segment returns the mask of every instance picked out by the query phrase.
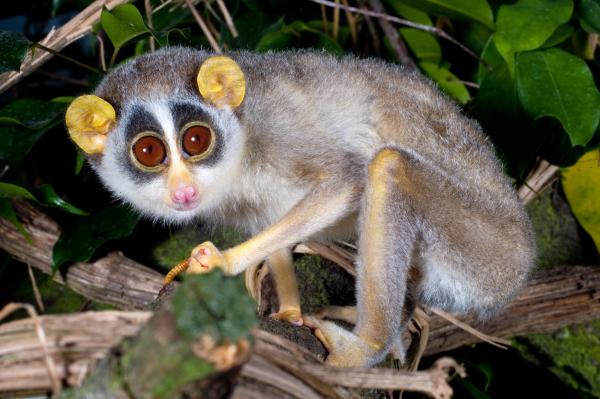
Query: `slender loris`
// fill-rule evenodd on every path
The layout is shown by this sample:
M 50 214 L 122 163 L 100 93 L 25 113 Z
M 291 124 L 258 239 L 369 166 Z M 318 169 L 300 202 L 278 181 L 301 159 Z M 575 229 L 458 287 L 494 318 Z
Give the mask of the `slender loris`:
M 340 366 L 368 366 L 376 364 L 392 351 L 403 354 L 401 337 L 416 303 L 457 313 L 474 312 L 486 318 L 503 307 L 523 284 L 534 261 L 535 253 L 529 221 L 492 148 L 477 123 L 467 117 L 424 78 L 379 60 L 332 56 L 307 51 L 260 54 L 238 51 L 221 57 L 196 49 L 168 48 L 130 61 L 107 75 L 93 94 L 76 98 L 65 115 L 68 131 L 109 190 L 145 215 L 177 224 L 196 220 L 229 225 L 248 233 L 252 238 L 232 248 L 220 250 L 207 241 L 192 251 L 188 273 L 204 273 L 216 267 L 233 276 L 266 259 L 272 271 L 281 305 L 274 317 L 301 324 L 302 319 L 290 248 L 303 240 L 358 239 L 355 327 L 351 332 L 321 318 L 304 316 L 305 322 L 318 329 L 318 335 L 329 350 L 328 363 Z M 332 309 L 324 315 L 343 318 L 348 312 Z

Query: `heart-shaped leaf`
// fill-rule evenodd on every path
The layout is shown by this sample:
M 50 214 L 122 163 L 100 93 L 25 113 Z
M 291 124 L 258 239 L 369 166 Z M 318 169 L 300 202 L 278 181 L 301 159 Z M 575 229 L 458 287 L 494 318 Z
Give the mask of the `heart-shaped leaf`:
M 517 86 L 520 101 L 527 112 L 535 119 L 545 116 L 551 116 L 557 118 L 571 138 L 572 145 L 584 145 L 592 138 L 600 120 L 600 94 L 595 84 L 590 70 L 585 62 L 575 56 L 557 48 L 521 53 L 517 59 Z
M 102 27 L 108 36 L 115 48 L 120 48 L 131 40 L 139 36 L 150 32 L 144 23 L 143 17 L 134 5 L 128 4 L 122 4 L 111 10 L 104 8 L 101 14 L 101 23 Z
M 496 29 L 494 40 L 496 47 L 507 63 L 512 75 L 514 72 L 514 55 L 519 52 L 537 49 L 547 41 L 559 26 L 569 21 L 573 11 L 573 0 L 520 0 L 516 3 L 511 5 L 504 5 L 499 8 L 497 16 Z
M 16 32 L 0 30 L 0 73 L 11 71 L 18 71 L 23 60 L 26 55 L 31 43 L 23 34 Z

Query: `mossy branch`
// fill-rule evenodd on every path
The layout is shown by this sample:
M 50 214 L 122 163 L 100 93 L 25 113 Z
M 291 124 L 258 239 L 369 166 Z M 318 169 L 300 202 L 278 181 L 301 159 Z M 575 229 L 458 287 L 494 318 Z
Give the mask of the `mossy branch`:
M 137 335 L 126 340 L 117 347 L 112 349 L 82 386 L 65 392 L 59 396 L 60 399 L 75 398 L 169 398 L 178 397 L 179 390 L 187 384 L 208 378 L 237 366 L 248 356 L 250 347 L 250 331 L 256 324 L 254 305 L 244 292 L 243 284 L 239 279 L 227 278 L 218 270 L 207 275 L 190 277 L 157 311 Z

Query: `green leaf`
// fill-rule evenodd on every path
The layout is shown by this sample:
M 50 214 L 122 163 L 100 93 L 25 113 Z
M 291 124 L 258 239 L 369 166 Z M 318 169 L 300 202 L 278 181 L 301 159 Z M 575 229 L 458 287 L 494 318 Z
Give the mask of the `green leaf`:
M 85 161 L 85 157 L 84 152 L 78 149 L 76 155 L 75 169 L 74 171 L 75 175 L 79 175 L 84 165 Z
M 403 2 L 413 7 L 431 14 L 473 20 L 477 21 L 490 28 L 494 28 L 493 15 L 492 10 L 486 0 L 404 0 Z
M 334 54 L 342 54 L 344 49 L 334 40 L 318 30 L 313 28 L 301 21 L 295 21 L 288 25 L 283 25 L 280 30 L 269 32 L 262 36 L 256 47 L 257 51 L 262 52 L 271 50 L 278 51 L 293 47 L 309 47 L 318 48 Z
M 434 63 L 439 63 L 441 59 L 441 48 L 437 40 L 433 34 L 416 29 L 410 28 L 400 28 L 399 32 L 416 58 L 422 61 L 430 61 Z M 419 10 L 409 6 L 398 0 L 388 0 L 388 4 L 403 18 L 425 25 L 432 26 L 432 22 L 427 14 Z
M 584 61 L 562 50 L 555 48 L 541 50 L 520 54 L 517 60 L 517 86 L 519 97 L 526 111 L 535 119 L 545 116 L 551 116 L 557 118 L 571 138 L 572 145 L 584 145 L 592 138 L 600 120 L 600 94 L 596 87 L 590 70 Z
M 0 198 L 0 218 L 3 218 L 11 222 L 25 238 L 30 244 L 32 243 L 31 236 L 18 219 L 15 211 L 9 199 L 5 198 Z
M 477 83 L 481 84 L 487 74 L 495 69 L 500 68 L 506 68 L 506 64 L 504 60 L 496 48 L 492 36 L 488 40 L 485 45 L 481 54 L 481 58 L 489 64 L 489 67 L 483 63 L 479 63 L 478 67 L 477 76 Z
M 124 238 L 131 234 L 139 218 L 127 208 L 122 206 L 105 209 L 88 217 L 74 219 L 71 223 L 63 227 L 62 233 L 59 239 L 54 246 L 52 259 L 53 265 L 53 270 L 55 270 L 67 261 L 86 261 L 90 260 L 96 250 L 102 245 L 112 240 Z
M 43 184 L 45 185 L 40 186 L 38 190 L 39 194 L 38 199 L 45 205 L 51 206 L 76 215 L 86 216 L 90 214 L 85 211 L 70 204 L 59 197 L 52 186 L 48 184 Z
M 512 5 L 504 5 L 499 8 L 497 16 L 496 29 L 494 36 L 495 45 L 507 63 L 512 75 L 514 72 L 514 55 L 519 52 L 537 49 L 552 35 L 559 26 L 569 21 L 573 11 L 573 0 L 520 0 Z
M 26 189 L 22 187 L 8 183 L 0 182 L 0 198 L 23 198 L 31 200 L 36 201 L 36 198 Z
M 46 131 L 62 122 L 62 117 L 68 104 L 60 102 L 35 100 L 31 99 L 21 99 L 12 102 L 0 110 L 0 159 L 11 162 L 18 161 L 24 157 L 35 143 Z
M 274 51 L 280 51 L 290 47 L 294 40 L 293 34 L 289 33 L 285 33 L 281 31 L 274 32 L 269 32 L 262 36 L 257 45 L 255 50 L 259 52 Z
M 31 43 L 22 33 L 0 30 L 0 73 L 11 71 L 18 71 L 24 58 L 26 55 Z
M 600 0 L 581 0 L 578 7 L 578 12 L 583 23 L 582 25 L 586 30 L 590 30 L 596 33 L 600 33 Z
M 581 225 L 592 238 L 596 246 L 596 248 L 600 253 L 600 151 L 596 150 L 589 152 L 582 156 L 576 164 L 568 168 L 562 170 L 561 176 L 563 188 L 568 201 L 574 214 Z
M 450 72 L 448 68 L 429 62 L 421 62 L 419 65 L 427 75 L 433 79 L 438 85 L 441 90 L 452 97 L 461 104 L 465 104 L 470 101 L 471 98 L 469 93 L 465 86 L 459 80 L 455 75 Z
M 129 41 L 141 35 L 150 33 L 143 20 L 142 16 L 135 6 L 128 4 L 122 4 L 111 10 L 104 8 L 101 14 L 101 23 L 102 27 L 108 36 L 115 48 L 121 48 Z
M 387 2 L 394 10 L 401 17 L 420 24 L 431 26 L 433 25 L 431 18 L 424 12 L 408 5 L 402 0 L 387 0 Z
M 438 42 L 432 34 L 430 33 L 415 29 L 409 28 L 403 28 L 399 30 L 406 43 L 417 59 L 424 61 L 428 61 L 439 64 L 441 57 L 441 48 Z
M 542 48 L 546 48 L 553 47 L 561 43 L 570 37 L 576 30 L 569 24 L 565 24 L 558 27 L 548 39 L 543 43 Z

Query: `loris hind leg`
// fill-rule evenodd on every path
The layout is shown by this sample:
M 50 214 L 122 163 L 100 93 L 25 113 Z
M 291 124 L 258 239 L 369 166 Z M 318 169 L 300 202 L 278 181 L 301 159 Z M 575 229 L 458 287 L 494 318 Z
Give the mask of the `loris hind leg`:
M 329 351 L 328 364 L 343 367 L 371 366 L 383 360 L 390 350 L 395 349 L 410 317 L 405 310 L 408 274 L 418 237 L 415 217 L 407 200 L 413 187 L 406 174 L 406 159 L 401 153 L 393 149 L 383 149 L 375 157 L 369 166 L 368 181 L 364 196 L 361 216 L 356 289 L 357 309 L 356 326 L 352 332 L 346 330 L 332 322 L 319 320 L 313 317 L 305 317 L 306 324 L 316 329 L 316 333 Z
M 274 282 L 279 302 L 279 309 L 277 313 L 271 314 L 271 317 L 280 320 L 289 322 L 298 325 L 302 325 L 303 323 L 301 312 L 299 296 L 295 274 L 291 249 L 285 248 L 270 255 L 267 260 Z

